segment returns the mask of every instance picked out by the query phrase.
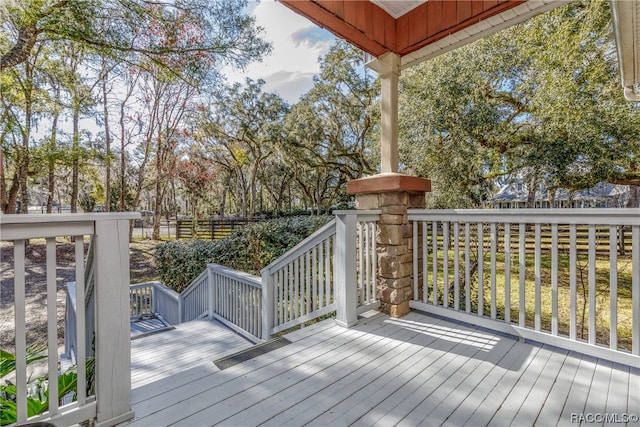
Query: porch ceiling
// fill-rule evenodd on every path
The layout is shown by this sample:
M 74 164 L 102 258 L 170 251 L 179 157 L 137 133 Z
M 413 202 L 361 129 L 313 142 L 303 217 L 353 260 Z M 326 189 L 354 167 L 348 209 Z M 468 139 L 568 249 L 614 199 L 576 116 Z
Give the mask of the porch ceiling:
M 400 68 L 403 69 L 429 59 L 526 20 L 536 15 L 566 4 L 572 0 L 344 0 L 278 0 L 284 5 L 360 48 L 375 57 L 391 52 L 401 55 Z M 640 0 L 610 0 L 613 18 L 613 29 L 617 44 L 622 84 L 627 100 L 640 101 L 640 93 L 636 92 L 640 83 Z
M 409 0 L 405 1 L 391 0 L 278 0 L 284 5 L 376 57 L 391 52 L 401 55 L 401 68 L 405 68 L 422 61 L 429 59 L 495 32 L 567 3 L 570 0 L 460 0 L 456 1 L 444 0 Z

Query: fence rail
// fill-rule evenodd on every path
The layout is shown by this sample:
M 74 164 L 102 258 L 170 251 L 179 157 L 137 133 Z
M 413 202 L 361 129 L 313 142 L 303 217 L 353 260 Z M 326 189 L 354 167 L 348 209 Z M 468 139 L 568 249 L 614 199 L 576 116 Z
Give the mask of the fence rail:
M 13 242 L 13 253 L 16 366 L 15 372 L 17 424 L 49 420 L 59 425 L 71 425 L 95 418 L 98 426 L 115 424 L 133 417 L 130 401 L 130 377 L 122 374 L 120 369 L 129 369 L 128 314 L 120 302 L 125 301 L 129 277 L 129 261 L 128 240 L 129 220 L 136 218 L 136 214 L 120 213 L 114 214 L 5 215 L 0 222 L 0 239 Z M 75 306 L 74 316 L 66 319 L 67 333 L 75 336 L 65 337 L 65 347 L 73 348 L 76 363 L 77 383 L 74 403 L 65 404 L 56 398 L 49 399 L 47 413 L 28 418 L 27 334 L 29 329 L 26 323 L 26 296 L 27 276 L 26 247 L 28 239 L 44 239 L 46 248 L 47 350 L 47 372 L 50 396 L 58 396 L 58 367 L 60 362 L 57 350 L 57 266 L 56 251 L 61 241 L 70 239 L 74 240 L 75 282 L 68 290 L 67 304 Z M 95 335 L 95 395 L 89 395 L 87 364 Z M 92 241 L 91 250 L 85 259 L 85 239 Z M 95 300 L 95 314 L 91 302 Z
M 446 211 L 410 210 L 409 218 L 413 223 L 413 268 L 414 296 L 413 307 L 474 322 L 537 340 L 575 349 L 585 353 L 627 363 L 638 363 L 640 354 L 640 211 L 636 209 L 556 209 L 552 210 L 486 211 Z M 630 241 L 622 255 L 619 249 L 620 229 L 629 229 Z M 543 241 L 543 229 L 551 230 L 548 242 Z M 561 229 L 569 230 L 561 245 Z M 580 229 L 586 230 L 586 236 L 577 237 Z
M 251 223 L 262 221 L 258 218 L 254 219 L 244 218 L 222 218 L 218 219 L 202 219 L 196 220 L 192 219 L 184 220 L 177 220 L 176 225 L 176 239 L 193 238 L 212 240 L 221 239 L 228 236 L 234 229 L 239 228 Z

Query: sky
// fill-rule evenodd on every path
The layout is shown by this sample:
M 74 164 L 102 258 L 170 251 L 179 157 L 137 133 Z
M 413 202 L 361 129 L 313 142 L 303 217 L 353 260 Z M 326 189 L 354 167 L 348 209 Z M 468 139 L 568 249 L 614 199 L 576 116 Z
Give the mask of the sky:
M 272 43 L 273 51 L 259 63 L 252 63 L 245 71 L 231 70 L 225 72 L 230 83 L 243 82 L 247 76 L 253 80 L 262 79 L 266 82 L 264 91 L 277 93 L 291 104 L 297 102 L 300 96 L 307 92 L 312 86 L 313 76 L 319 72 L 318 59 L 327 53 L 331 45 L 336 38 L 329 32 L 322 29 L 305 18 L 293 12 L 285 6 L 272 0 L 262 0 L 258 2 L 252 2 L 249 7 L 249 13 L 256 18 L 256 25 L 264 28 L 263 38 Z

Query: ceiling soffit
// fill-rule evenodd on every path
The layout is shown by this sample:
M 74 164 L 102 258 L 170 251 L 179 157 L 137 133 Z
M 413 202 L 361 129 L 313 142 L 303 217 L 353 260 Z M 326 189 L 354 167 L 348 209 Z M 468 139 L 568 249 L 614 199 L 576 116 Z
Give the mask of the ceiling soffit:
M 404 56 L 459 31 L 504 12 L 526 2 L 526 0 L 431 0 L 424 2 L 401 2 L 358 0 L 339 0 L 335 1 L 323 0 L 280 0 L 280 2 L 320 26 L 347 40 L 376 57 L 390 51 Z M 398 13 L 406 9 L 411 9 L 396 18 L 384 9 L 379 4 Z M 406 3 L 404 9 L 399 8 L 395 3 Z

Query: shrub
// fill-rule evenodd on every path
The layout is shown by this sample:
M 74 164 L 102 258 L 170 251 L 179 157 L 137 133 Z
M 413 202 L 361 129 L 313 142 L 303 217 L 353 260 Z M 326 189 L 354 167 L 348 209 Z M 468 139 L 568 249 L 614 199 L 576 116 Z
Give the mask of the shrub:
M 281 218 L 251 224 L 235 230 L 226 238 L 214 241 L 193 240 L 173 241 L 161 244 L 156 248 L 155 259 L 161 282 L 178 292 L 184 290 L 206 267 L 207 263 L 217 263 L 232 268 L 258 275 L 260 270 L 318 229 L 330 221 L 332 217 L 322 216 L 298 216 L 287 218 Z

